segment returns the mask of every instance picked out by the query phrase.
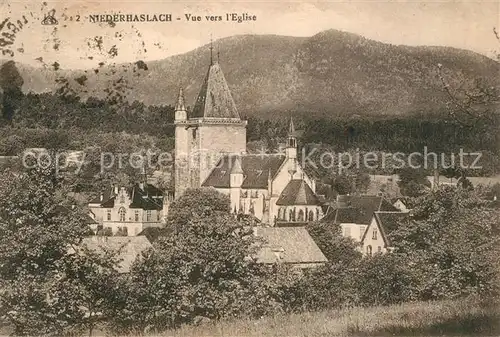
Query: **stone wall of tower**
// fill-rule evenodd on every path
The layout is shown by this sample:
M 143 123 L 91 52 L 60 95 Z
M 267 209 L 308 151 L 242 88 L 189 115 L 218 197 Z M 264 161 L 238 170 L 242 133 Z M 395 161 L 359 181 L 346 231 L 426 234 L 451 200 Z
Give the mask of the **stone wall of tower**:
M 189 129 L 186 129 L 186 126 L 182 124 L 177 124 L 175 130 L 175 165 L 174 169 L 175 175 L 175 197 L 177 198 L 183 194 L 186 189 L 190 187 L 190 176 L 189 169 L 190 171 L 189 159 L 190 145 L 189 132 L 188 134 Z
M 202 155 L 200 162 L 200 184 L 203 183 L 208 175 L 217 163 L 222 154 L 228 153 L 235 154 L 246 153 L 246 125 L 242 123 L 239 124 L 201 124 L 199 128 L 199 150 Z

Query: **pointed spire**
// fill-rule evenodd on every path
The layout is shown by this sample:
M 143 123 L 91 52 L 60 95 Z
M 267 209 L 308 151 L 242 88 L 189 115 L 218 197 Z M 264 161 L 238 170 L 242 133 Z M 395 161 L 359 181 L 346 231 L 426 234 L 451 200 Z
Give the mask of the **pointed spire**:
M 231 169 L 231 174 L 242 174 L 244 173 L 242 169 L 240 160 L 239 156 L 236 156 L 235 160 Z
M 288 134 L 290 136 L 294 136 L 295 134 L 295 129 L 293 121 L 293 117 L 290 117 L 289 129 Z
M 183 89 L 184 88 L 180 87 L 177 101 L 175 108 L 176 111 L 185 111 L 185 101 L 184 96 Z
M 213 39 L 211 34 L 210 43 L 210 65 L 213 65 Z

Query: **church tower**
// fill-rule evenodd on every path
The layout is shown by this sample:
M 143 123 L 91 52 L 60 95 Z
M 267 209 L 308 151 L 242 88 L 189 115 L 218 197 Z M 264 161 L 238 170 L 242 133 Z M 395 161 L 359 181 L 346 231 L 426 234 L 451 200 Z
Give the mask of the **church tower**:
M 247 122 L 241 119 L 218 61 L 213 59 L 213 48 L 210 44 L 210 64 L 192 111 L 187 112 L 184 105 L 184 98 L 182 90 L 180 91 L 175 113 L 175 197 L 178 198 L 188 188 L 199 188 L 223 154 L 231 154 L 240 155 L 246 152 L 246 128 Z
M 289 127 L 287 142 L 285 150 L 286 159 L 288 163 L 288 171 L 290 175 L 290 179 L 294 179 L 294 176 L 297 171 L 297 142 L 295 129 L 292 118 L 290 118 L 290 122 Z

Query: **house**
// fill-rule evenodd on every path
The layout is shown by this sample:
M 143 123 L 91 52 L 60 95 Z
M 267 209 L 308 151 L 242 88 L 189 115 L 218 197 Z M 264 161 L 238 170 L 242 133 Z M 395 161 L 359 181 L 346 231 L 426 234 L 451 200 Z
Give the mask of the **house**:
M 274 225 L 286 223 L 292 225 L 303 226 L 306 221 L 320 219 L 323 215 L 320 199 L 315 194 L 315 181 L 305 173 L 297 157 L 297 135 L 292 118 L 290 121 L 287 142 L 284 153 L 272 154 L 248 154 L 246 150 L 246 129 L 247 121 L 241 119 L 219 64 L 211 58 L 207 73 L 193 108 L 189 113 L 186 109 L 183 90 L 180 89 L 175 109 L 175 198 L 179 198 L 187 188 L 211 187 L 229 196 L 233 214 L 251 214 L 264 224 Z
M 407 204 L 404 200 L 403 198 L 397 198 L 393 200 L 393 206 L 395 207 L 402 212 L 409 212 L 410 210 Z
M 400 210 L 393 206 L 391 202 L 382 196 L 368 195 L 338 195 L 336 205 L 329 207 L 322 221 L 326 221 L 340 225 L 343 236 L 352 238 L 356 242 L 361 242 L 366 231 L 371 222 L 375 212 L 400 212 Z
M 98 224 L 92 227 L 96 234 L 101 231 L 108 235 L 135 236 L 146 228 L 153 227 L 163 227 L 165 222 L 164 217 L 164 204 L 166 201 L 161 190 L 146 182 L 141 182 L 129 188 L 121 187 L 111 187 L 89 202 L 88 206 L 92 217 Z
M 257 253 L 256 258 L 258 263 L 270 264 L 281 263 L 291 265 L 300 268 L 304 268 L 315 267 L 328 261 L 312 238 L 304 227 L 254 227 L 254 234 L 258 237 L 262 238 L 264 242 L 261 248 Z
M 383 254 L 392 251 L 392 247 L 390 238 L 390 234 L 399 227 L 400 224 L 406 221 L 409 221 L 409 212 L 397 212 L 375 211 L 372 218 L 361 239 L 360 249 L 364 256 L 371 256 L 376 253 L 380 253 Z
M 120 273 L 129 273 L 133 263 L 144 252 L 151 248 L 153 246 L 145 236 L 134 236 L 130 237 L 118 236 L 109 237 L 105 236 L 92 236 L 84 238 L 80 244 L 80 247 L 86 246 L 89 249 L 95 252 L 102 254 L 109 251 L 116 252 L 119 263 L 117 267 Z

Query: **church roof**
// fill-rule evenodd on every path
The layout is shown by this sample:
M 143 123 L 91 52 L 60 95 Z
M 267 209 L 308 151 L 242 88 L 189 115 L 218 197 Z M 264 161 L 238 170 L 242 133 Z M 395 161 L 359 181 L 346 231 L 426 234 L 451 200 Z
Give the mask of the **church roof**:
M 300 179 L 296 179 L 290 181 L 284 189 L 281 194 L 276 203 L 276 205 L 319 205 L 321 204 L 318 198 L 309 186 L 304 180 Z
M 326 258 L 307 231 L 304 227 L 255 227 L 255 235 L 265 240 L 257 255 L 257 262 L 262 263 L 280 263 L 297 264 L 320 263 L 328 262 Z
M 189 117 L 192 118 L 220 118 L 239 119 L 240 117 L 228 86 L 219 64 L 214 62 L 210 66 L 196 101 L 192 112 Z
M 266 189 L 268 186 L 268 180 L 269 176 L 273 177 L 277 172 L 285 160 L 285 155 L 265 154 L 260 154 L 256 155 L 250 154 L 240 156 L 240 162 L 244 177 L 242 188 L 247 189 Z M 202 186 L 206 187 L 225 188 L 230 188 L 230 178 L 231 170 L 235 163 L 237 156 L 233 155 L 226 155 L 222 157 L 203 183 Z

